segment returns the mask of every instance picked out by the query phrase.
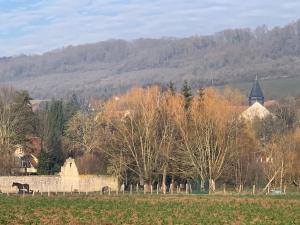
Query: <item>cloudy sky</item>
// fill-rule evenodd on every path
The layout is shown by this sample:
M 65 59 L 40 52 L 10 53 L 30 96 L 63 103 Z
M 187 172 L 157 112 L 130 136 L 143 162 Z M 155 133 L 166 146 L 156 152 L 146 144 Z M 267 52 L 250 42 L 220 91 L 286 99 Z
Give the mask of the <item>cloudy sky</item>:
M 294 0 L 0 0 L 0 56 L 8 56 L 22 54 L 36 54 L 64 46 L 95 42 L 114 38 L 118 38 L 130 40 L 142 37 L 182 37 L 186 36 L 211 34 L 226 28 L 254 27 L 265 24 L 269 27 L 282 26 L 300 18 L 300 0 Z

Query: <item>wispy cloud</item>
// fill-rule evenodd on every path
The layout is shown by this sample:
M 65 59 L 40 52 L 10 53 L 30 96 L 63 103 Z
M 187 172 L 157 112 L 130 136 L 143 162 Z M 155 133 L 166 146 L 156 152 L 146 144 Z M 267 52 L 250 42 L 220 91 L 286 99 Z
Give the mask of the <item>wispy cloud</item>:
M 45 51 L 64 46 L 95 42 L 112 38 L 133 39 L 141 37 L 184 36 L 210 34 L 227 28 L 248 27 L 253 28 L 262 24 L 270 26 L 280 26 L 297 19 L 300 14 L 300 2 L 296 0 L 255 0 L 249 1 L 237 0 L 119 0 L 5 0 L 0 0 L 0 57 L 25 53 L 30 54 L 41 53 Z

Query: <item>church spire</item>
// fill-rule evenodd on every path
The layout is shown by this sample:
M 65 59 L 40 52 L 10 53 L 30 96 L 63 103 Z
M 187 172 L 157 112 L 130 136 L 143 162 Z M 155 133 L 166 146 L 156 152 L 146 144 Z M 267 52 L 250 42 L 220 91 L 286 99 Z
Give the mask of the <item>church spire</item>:
M 249 105 L 251 105 L 256 102 L 258 102 L 263 105 L 264 103 L 264 96 L 262 90 L 258 81 L 258 79 L 257 74 L 253 84 L 248 100 L 249 101 Z

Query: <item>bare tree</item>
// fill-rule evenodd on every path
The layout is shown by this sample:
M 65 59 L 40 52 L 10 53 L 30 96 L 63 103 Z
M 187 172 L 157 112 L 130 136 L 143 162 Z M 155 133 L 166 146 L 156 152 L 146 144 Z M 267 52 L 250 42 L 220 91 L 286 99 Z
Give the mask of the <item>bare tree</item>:
M 0 150 L 1 160 L 0 173 L 5 174 L 9 174 L 11 170 L 12 162 L 13 164 L 12 158 L 12 154 L 15 147 L 17 138 L 17 134 L 16 130 L 17 130 L 20 123 L 20 117 L 17 116 L 17 112 L 14 109 L 14 98 L 17 92 L 11 87 L 6 87 L 4 86 L 0 88 Z
M 190 111 L 186 112 L 178 121 L 182 138 L 181 155 L 186 156 L 181 159 L 183 164 L 188 167 L 192 169 L 186 172 L 190 173 L 193 171 L 194 175 L 200 177 L 202 181 L 209 180 L 209 192 L 215 192 L 215 182 L 223 172 L 224 164 L 230 155 L 236 134 L 237 117 L 230 109 L 230 104 L 212 89 L 210 89 L 205 91 L 204 97 L 194 97 Z
M 101 124 L 97 122 L 97 116 L 93 113 L 85 113 L 79 111 L 71 118 L 67 125 L 67 127 L 63 141 L 66 149 L 69 155 L 77 156 L 77 154 L 88 153 L 92 152 L 99 149 L 99 139 L 98 135 Z
M 145 90 L 140 88 L 134 89 L 123 96 L 110 100 L 104 107 L 103 116 L 106 122 L 107 129 L 111 130 L 108 146 L 103 150 L 114 158 L 122 156 L 127 160 L 126 167 L 135 173 L 139 176 L 139 181 L 141 185 L 150 184 L 154 171 L 158 168 L 159 150 L 156 145 L 156 127 L 158 119 L 157 107 L 159 106 L 160 96 L 160 91 L 158 87 L 152 87 Z M 124 160 L 118 158 L 125 164 Z

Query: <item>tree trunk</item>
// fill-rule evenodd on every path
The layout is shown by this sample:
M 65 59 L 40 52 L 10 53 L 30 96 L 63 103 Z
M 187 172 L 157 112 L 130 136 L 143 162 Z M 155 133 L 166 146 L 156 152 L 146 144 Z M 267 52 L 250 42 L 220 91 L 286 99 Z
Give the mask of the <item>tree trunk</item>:
M 139 182 L 141 186 L 144 186 L 144 180 L 143 176 L 140 175 L 139 178 Z
M 282 192 L 283 188 L 283 173 L 284 163 L 282 159 L 281 171 L 280 182 L 280 189 Z
M 204 189 L 206 187 L 204 185 L 204 181 L 205 183 L 204 179 L 201 179 L 200 188 L 203 192 Z
M 215 183 L 214 179 L 209 179 L 209 194 L 211 194 L 215 192 Z
M 167 166 L 164 166 L 163 171 L 162 187 L 162 190 L 165 195 L 166 192 L 166 180 L 167 170 Z
M 146 192 L 150 192 L 151 190 L 151 179 L 145 179 L 144 186 L 144 191 Z

